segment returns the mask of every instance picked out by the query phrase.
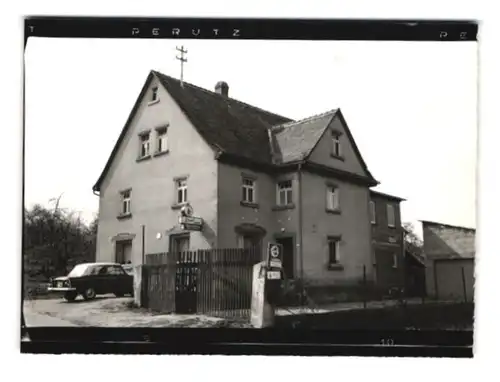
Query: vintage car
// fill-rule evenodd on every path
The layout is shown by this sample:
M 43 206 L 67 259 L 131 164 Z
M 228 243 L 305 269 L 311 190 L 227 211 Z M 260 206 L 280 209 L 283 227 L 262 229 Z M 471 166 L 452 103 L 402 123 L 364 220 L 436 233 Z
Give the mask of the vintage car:
M 51 280 L 51 285 L 48 289 L 49 292 L 61 293 L 67 301 L 74 301 L 79 294 L 86 300 L 94 299 L 99 294 L 114 293 L 118 298 L 127 294 L 133 295 L 133 276 L 127 273 L 120 264 L 114 263 L 83 263 L 75 266 L 67 276 L 55 278 Z

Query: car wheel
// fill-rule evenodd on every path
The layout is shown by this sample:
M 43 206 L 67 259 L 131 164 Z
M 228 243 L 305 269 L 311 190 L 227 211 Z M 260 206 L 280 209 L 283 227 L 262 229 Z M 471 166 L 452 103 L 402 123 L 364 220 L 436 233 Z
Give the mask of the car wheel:
M 77 295 L 77 292 L 72 291 L 70 292 L 65 293 L 64 297 L 68 302 L 72 302 L 76 299 Z
M 84 290 L 83 296 L 85 300 L 91 300 L 95 298 L 96 297 L 96 293 L 94 289 L 90 287 Z

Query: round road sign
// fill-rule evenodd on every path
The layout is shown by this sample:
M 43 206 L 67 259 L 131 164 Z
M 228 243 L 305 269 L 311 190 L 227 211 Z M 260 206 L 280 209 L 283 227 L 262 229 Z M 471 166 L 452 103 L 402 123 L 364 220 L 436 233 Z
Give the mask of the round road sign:
M 275 258 L 279 256 L 279 247 L 275 245 L 271 247 L 271 256 Z

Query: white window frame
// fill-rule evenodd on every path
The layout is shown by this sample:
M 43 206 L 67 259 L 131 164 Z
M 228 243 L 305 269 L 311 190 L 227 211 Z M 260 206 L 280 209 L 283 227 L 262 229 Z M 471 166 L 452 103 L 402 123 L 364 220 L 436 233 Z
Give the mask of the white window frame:
M 337 132 L 332 132 L 332 154 L 337 157 L 341 157 L 342 153 L 341 142 L 341 134 Z
M 372 199 L 369 203 L 370 216 L 370 220 L 371 224 L 376 224 L 376 205 L 374 201 Z
M 158 128 L 156 132 L 156 152 L 158 153 L 167 152 L 168 150 L 168 145 L 167 128 Z
M 390 204 L 387 204 L 387 209 L 386 207 L 387 213 L 387 221 L 388 227 L 393 228 L 395 227 L 396 221 L 395 209 L 394 205 Z M 392 217 L 392 221 L 391 223 L 391 219 Z
M 256 203 L 256 180 L 248 177 L 243 177 L 242 180 L 242 201 L 246 203 Z M 250 182 L 252 184 L 246 184 L 246 182 Z M 250 195 L 251 193 L 252 197 L 250 199 Z
M 286 180 L 278 181 L 276 190 L 277 192 L 277 205 L 280 206 L 285 206 L 289 205 L 293 203 L 293 182 L 290 178 Z M 281 204 L 281 194 L 285 194 L 284 195 L 285 202 Z M 290 186 L 284 187 L 281 186 L 286 183 L 290 183 Z
M 186 204 L 187 202 L 187 190 L 188 192 L 187 178 L 181 178 L 175 180 L 176 188 L 176 204 Z
M 327 200 L 327 209 L 330 211 L 337 211 L 340 209 L 339 188 L 338 186 L 334 185 L 327 185 L 327 196 L 326 194 Z
M 127 215 L 131 213 L 131 190 L 126 190 L 121 192 L 121 215 Z
M 328 246 L 327 244 L 328 258 L 328 265 L 336 265 L 340 264 L 340 246 L 341 238 L 339 237 L 328 237 L 327 240 Z M 335 260 L 337 261 L 333 262 L 331 260 L 331 251 L 330 253 L 331 245 L 333 242 L 335 246 Z
M 140 147 L 139 158 L 144 158 L 150 156 L 150 144 L 151 136 L 150 131 L 146 133 L 140 134 L 139 139 L 140 137 Z

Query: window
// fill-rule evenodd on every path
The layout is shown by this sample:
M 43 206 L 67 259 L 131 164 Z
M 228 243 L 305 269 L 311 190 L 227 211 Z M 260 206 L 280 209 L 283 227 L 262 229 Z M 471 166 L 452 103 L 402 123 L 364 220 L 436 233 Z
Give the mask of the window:
M 243 234 L 245 235 L 238 235 L 238 248 L 254 250 L 256 250 L 260 248 L 262 244 L 262 242 L 261 238 L 257 235 Z
M 369 203 L 370 213 L 370 220 L 371 224 L 376 224 L 376 212 L 375 203 L 374 201 L 370 201 Z
M 146 157 L 150 155 L 150 135 L 149 133 L 145 133 L 140 135 L 140 142 L 141 140 L 140 147 L 140 158 L 142 158 Z
M 279 182 L 277 188 L 278 188 L 277 193 L 277 204 L 283 206 L 288 205 L 293 203 L 292 192 L 292 180 L 288 180 L 286 181 Z
M 108 269 L 107 273 L 110 275 L 122 275 L 124 274 L 124 270 L 120 267 L 116 266 L 109 266 Z
M 180 204 L 187 203 L 187 179 L 180 179 L 176 181 L 177 191 L 177 203 Z
M 153 87 L 151 93 L 151 102 L 157 101 L 158 99 L 158 87 Z
M 334 265 L 339 264 L 340 241 L 340 237 L 329 237 L 328 240 L 328 253 L 329 265 Z
M 124 215 L 130 214 L 131 196 L 131 191 L 129 190 L 122 192 L 121 197 L 122 195 L 122 204 L 121 213 Z
M 168 151 L 167 131 L 167 129 L 165 128 L 159 128 L 161 129 L 157 129 L 157 145 L 156 149 L 158 153 L 164 152 Z
M 397 268 L 398 266 L 398 256 L 395 252 L 393 255 L 393 268 Z
M 327 209 L 331 211 L 334 210 L 339 210 L 339 191 L 338 187 L 334 186 L 328 186 L 327 189 Z
M 333 132 L 332 135 L 332 155 L 338 157 L 342 156 L 341 155 L 341 149 L 340 134 L 337 132 Z
M 394 206 L 390 204 L 388 204 L 387 207 L 387 216 L 388 226 L 391 227 L 395 227 L 395 213 Z
M 242 189 L 242 201 L 248 203 L 255 203 L 255 181 L 251 179 L 245 178 L 243 178 Z

